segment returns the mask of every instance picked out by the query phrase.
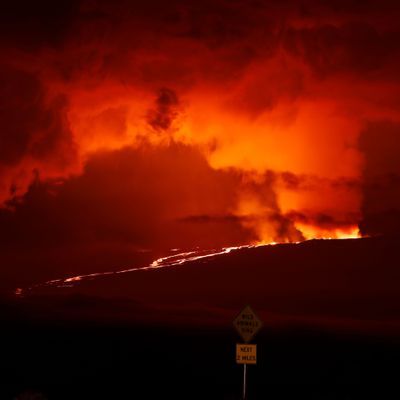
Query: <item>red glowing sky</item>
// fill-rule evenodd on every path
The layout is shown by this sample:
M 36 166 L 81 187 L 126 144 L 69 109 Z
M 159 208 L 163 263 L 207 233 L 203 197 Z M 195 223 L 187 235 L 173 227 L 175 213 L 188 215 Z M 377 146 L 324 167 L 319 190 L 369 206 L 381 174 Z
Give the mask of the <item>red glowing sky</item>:
M 15 282 L 23 276 L 28 282 L 41 277 L 111 268 L 133 259 L 146 258 L 146 254 L 172 248 L 211 247 L 262 242 L 286 242 L 321 237 L 342 237 L 366 234 L 396 233 L 399 220 L 400 82 L 400 11 L 394 1 L 373 2 L 341 1 L 193 1 L 69 1 L 53 3 L 42 0 L 31 5 L 7 4 L 1 14 L 0 99 L 0 231 L 3 282 Z

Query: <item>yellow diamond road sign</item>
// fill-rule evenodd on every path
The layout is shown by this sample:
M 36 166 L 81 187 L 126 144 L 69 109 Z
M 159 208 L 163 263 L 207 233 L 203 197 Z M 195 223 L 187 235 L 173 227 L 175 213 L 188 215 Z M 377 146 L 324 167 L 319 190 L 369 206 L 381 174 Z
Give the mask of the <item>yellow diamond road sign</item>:
M 233 323 L 236 329 L 240 335 L 246 343 L 250 341 L 254 336 L 262 327 L 262 323 L 250 306 L 246 306 L 239 314 L 235 319 Z

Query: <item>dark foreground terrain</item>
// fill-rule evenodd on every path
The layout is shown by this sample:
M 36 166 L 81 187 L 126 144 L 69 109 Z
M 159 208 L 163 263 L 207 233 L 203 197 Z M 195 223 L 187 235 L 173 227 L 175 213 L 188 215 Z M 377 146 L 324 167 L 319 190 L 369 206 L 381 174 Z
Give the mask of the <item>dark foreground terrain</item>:
M 24 393 L 41 393 L 45 399 L 236 399 L 240 398 L 243 368 L 235 364 L 234 347 L 237 337 L 233 332 L 223 330 L 146 329 L 133 326 L 112 326 L 88 324 L 70 325 L 50 324 L 23 324 L 18 326 L 2 328 L 0 399 L 33 398 L 20 396 Z M 284 331 L 264 332 L 257 337 L 259 365 L 249 367 L 248 382 L 248 399 L 341 399 L 388 398 L 399 398 L 400 392 L 399 363 L 400 359 L 400 342 L 394 339 L 348 335 L 340 335 L 327 332 L 297 329 L 288 329 Z
M 399 240 L 395 237 L 357 240 L 315 241 L 300 244 L 246 249 L 203 260 L 157 270 L 140 271 L 79 281 L 71 287 L 42 287 L 22 296 L 4 297 L 1 303 L 0 385 L 0 399 L 241 399 L 242 367 L 235 364 L 235 343 L 240 341 L 232 325 L 233 319 L 245 304 L 250 304 L 263 320 L 264 326 L 254 341 L 258 344 L 258 365 L 249 367 L 248 384 L 248 399 L 397 399 L 400 395 L 400 307 Z

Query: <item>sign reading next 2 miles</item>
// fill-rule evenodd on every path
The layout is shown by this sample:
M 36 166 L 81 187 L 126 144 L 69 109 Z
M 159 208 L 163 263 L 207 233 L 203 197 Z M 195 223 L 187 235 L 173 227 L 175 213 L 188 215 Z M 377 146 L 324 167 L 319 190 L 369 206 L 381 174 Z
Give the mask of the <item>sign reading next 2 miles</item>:
M 236 362 L 239 364 L 256 364 L 257 362 L 257 349 L 256 344 L 237 344 L 236 347 Z

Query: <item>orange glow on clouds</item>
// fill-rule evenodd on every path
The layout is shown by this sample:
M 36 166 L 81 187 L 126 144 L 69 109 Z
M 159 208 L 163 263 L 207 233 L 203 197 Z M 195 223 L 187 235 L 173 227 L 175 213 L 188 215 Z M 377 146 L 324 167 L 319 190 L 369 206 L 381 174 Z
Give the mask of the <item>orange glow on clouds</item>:
M 27 140 L 28 151 L 0 169 L 2 180 L 0 198 L 3 203 L 26 194 L 32 181 L 32 170 L 36 170 L 43 181 L 57 178 L 68 179 L 86 174 L 85 168 L 96 156 L 125 149 L 166 149 L 175 144 L 186 146 L 199 152 L 212 172 L 237 174 L 236 192 L 229 204 L 213 193 L 202 193 L 197 202 L 176 197 L 176 205 L 166 212 L 169 219 L 234 217 L 261 242 L 292 241 L 323 237 L 358 237 L 358 224 L 362 218 L 364 155 L 359 145 L 361 135 L 370 121 L 385 118 L 400 121 L 397 96 L 399 83 L 390 81 L 398 55 L 383 54 L 381 42 L 393 39 L 383 25 L 370 19 L 373 14 L 365 16 L 368 27 L 353 21 L 358 13 L 335 11 L 320 5 L 316 8 L 319 18 L 312 19 L 292 5 L 282 9 L 272 4 L 257 8 L 252 5 L 222 5 L 230 10 L 223 22 L 211 11 L 171 4 L 158 15 L 149 14 L 146 8 L 137 11 L 143 17 L 138 21 L 135 13 L 124 12 L 125 3 L 117 6 L 83 2 L 71 32 L 67 33 L 62 46 L 42 46 L 34 54 L 7 46 L 2 53 L 10 70 L 21 70 L 37 79 L 40 95 L 39 108 L 61 115 L 53 124 L 65 127 L 65 136 L 47 152 L 37 150 L 35 146 L 51 123 L 33 113 L 39 126 Z M 111 19 L 89 19 L 85 13 L 97 12 L 97 7 Z M 177 21 L 170 24 L 165 16 L 172 10 Z M 214 202 L 219 206 L 203 209 L 201 204 Z M 185 169 L 169 174 L 185 176 Z M 364 48 L 364 36 L 370 45 Z M 69 155 L 61 162 L 60 154 Z M 195 167 L 188 162 L 187 170 Z
M 213 169 L 220 170 L 236 169 L 246 174 L 246 179 L 258 183 L 265 172 L 289 173 L 321 182 L 302 189 L 287 188 L 282 182 L 275 182 L 273 208 L 259 193 L 263 184 L 257 185 L 253 194 L 249 188 L 239 188 L 239 202 L 228 211 L 241 217 L 252 216 L 252 222 L 243 222 L 247 227 L 252 226 L 262 241 L 277 240 L 276 226 L 263 217 L 277 210 L 285 214 L 307 210 L 314 213 L 325 212 L 332 214 L 358 214 L 360 207 L 360 191 L 356 188 L 330 184 L 330 181 L 361 178 L 362 156 L 356 147 L 361 124 L 357 116 L 348 116 L 333 99 L 280 99 L 275 107 L 259 110 L 255 113 L 241 106 L 243 90 L 247 90 L 248 81 L 267 80 L 265 73 L 271 75 L 271 79 L 287 79 L 283 73 L 275 77 L 276 60 L 271 60 L 269 68 L 262 76 L 262 69 L 251 67 L 237 83 L 231 83 L 228 87 L 215 85 L 204 90 L 196 86 L 183 93 L 173 120 L 168 128 L 160 131 L 149 126 L 147 118 L 149 112 L 154 106 L 155 95 L 140 89 L 125 88 L 115 83 L 99 82 L 95 87 L 74 89 L 69 93 L 70 105 L 68 119 L 80 152 L 81 159 L 85 160 L 98 151 L 111 151 L 128 146 L 140 146 L 144 141 L 154 146 L 166 146 L 172 141 L 198 147 L 204 155 Z M 311 238 L 313 229 L 306 229 L 299 223 L 294 225 L 305 238 Z M 289 236 L 280 240 L 295 240 L 297 235 Z M 355 229 L 357 222 L 355 218 L 350 229 Z M 261 76 L 248 76 L 257 73 Z M 332 236 L 337 237 L 333 230 Z
M 356 239 L 361 237 L 358 227 L 351 227 L 348 229 L 319 229 L 315 227 L 311 226 L 307 226 L 302 224 L 296 224 L 296 227 L 302 232 L 304 236 L 307 240 L 312 239 Z

